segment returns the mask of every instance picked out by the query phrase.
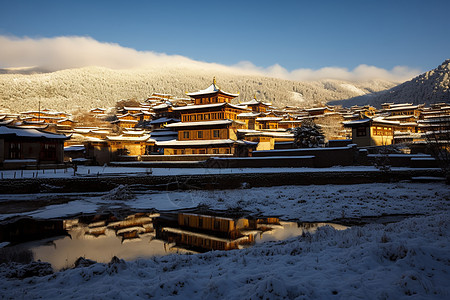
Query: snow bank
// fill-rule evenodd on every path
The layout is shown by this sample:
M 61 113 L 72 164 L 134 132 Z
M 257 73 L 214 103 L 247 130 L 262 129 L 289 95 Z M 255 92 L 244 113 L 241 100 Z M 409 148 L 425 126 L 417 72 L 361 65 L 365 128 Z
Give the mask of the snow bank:
M 240 209 L 267 216 L 277 215 L 284 219 L 307 221 L 329 221 L 340 218 L 357 218 L 363 216 L 379 216 L 383 214 L 431 214 L 449 210 L 450 192 L 450 187 L 443 182 L 423 183 L 410 183 L 406 182 L 347 185 L 323 185 L 268 187 L 253 188 L 244 182 L 243 189 L 225 190 L 195 190 L 195 182 L 187 181 L 178 184 L 190 184 L 193 189 L 184 191 L 144 191 L 134 190 L 132 186 L 125 186 L 117 191 L 113 190 L 104 196 L 100 193 L 90 194 L 60 194 L 66 197 L 70 195 L 71 201 L 65 204 L 54 204 L 21 213 L 0 214 L 0 220 L 17 215 L 24 215 L 42 218 L 55 218 L 75 214 L 79 212 L 91 213 L 102 208 L 127 207 L 140 210 L 158 210 L 162 211 L 196 207 L 202 205 L 215 209 L 223 210 L 230 209 Z M 23 194 L 21 195 L 0 195 L 0 203 L 10 201 L 23 202 L 25 207 L 27 201 L 39 201 L 41 197 L 55 197 L 55 194 Z M 125 195 L 121 200 L 113 196 L 123 188 Z

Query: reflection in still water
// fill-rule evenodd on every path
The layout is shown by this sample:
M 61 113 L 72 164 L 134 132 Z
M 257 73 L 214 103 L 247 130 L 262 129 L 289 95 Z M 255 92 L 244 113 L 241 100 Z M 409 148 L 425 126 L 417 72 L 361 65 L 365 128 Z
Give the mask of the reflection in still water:
M 242 248 L 243 245 L 253 244 L 256 234 L 270 229 L 266 229 L 266 225 L 275 225 L 279 224 L 279 218 L 262 218 L 258 219 L 238 218 L 234 218 L 201 214 L 185 213 L 178 213 L 178 214 L 158 218 L 155 223 L 156 233 L 156 238 L 164 240 L 175 246 L 201 252 L 213 250 L 229 250 Z
M 113 215 L 84 217 L 63 221 L 63 226 L 69 235 L 46 243 L 35 244 L 29 248 L 34 252 L 34 259 L 50 262 L 55 269 L 70 268 L 79 257 L 93 260 L 99 262 L 109 262 L 113 256 L 128 260 L 164 255 L 169 253 L 190 252 L 204 252 L 212 250 L 223 250 L 240 249 L 259 242 L 279 240 L 301 235 L 305 232 L 314 232 L 318 227 L 328 225 L 340 230 L 348 227 L 326 223 L 308 223 L 284 222 L 275 217 L 263 218 L 238 218 L 223 214 L 217 215 L 180 212 L 159 214 L 142 213 L 131 215 L 120 221 Z
M 64 221 L 64 226 L 70 236 L 52 241 L 54 245 L 43 245 L 32 247 L 35 260 L 39 259 L 42 261 L 50 262 L 55 269 L 72 267 L 77 258 L 82 257 L 100 262 L 109 262 L 113 256 L 128 260 L 166 254 L 163 241 L 152 240 L 154 239 L 153 219 L 159 215 L 145 213 L 147 214 L 138 214 L 129 216 L 123 220 L 118 221 L 115 217 L 107 216 L 100 220 L 94 218 L 90 219 L 85 217 L 83 218 Z

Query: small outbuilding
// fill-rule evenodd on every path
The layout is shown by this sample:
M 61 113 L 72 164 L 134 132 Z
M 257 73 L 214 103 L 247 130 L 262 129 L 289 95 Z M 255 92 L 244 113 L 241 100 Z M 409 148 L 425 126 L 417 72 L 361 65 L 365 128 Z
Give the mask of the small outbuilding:
M 52 133 L 39 130 L 5 126 L 0 126 L 0 168 L 8 169 L 29 167 L 32 166 L 53 165 L 62 164 L 64 161 L 64 141 L 71 137 L 63 134 Z

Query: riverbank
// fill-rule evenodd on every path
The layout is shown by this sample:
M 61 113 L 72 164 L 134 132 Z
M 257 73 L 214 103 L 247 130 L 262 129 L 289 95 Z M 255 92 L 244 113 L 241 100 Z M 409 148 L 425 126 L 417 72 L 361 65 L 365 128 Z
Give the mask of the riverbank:
M 439 178 L 443 176 L 442 171 L 436 168 L 392 168 L 388 170 L 382 171 L 374 167 L 363 166 L 359 167 L 305 168 L 200 168 L 187 169 L 169 168 L 153 168 L 149 169 L 126 167 L 97 167 L 81 166 L 76 170 L 10 170 L 1 172 L 0 189 L 0 194 L 43 193 L 100 192 L 108 191 L 122 184 L 131 185 L 140 185 L 149 190 L 179 190 L 202 189 L 235 189 L 243 186 L 252 187 L 265 187 L 287 185 L 359 184 L 376 182 L 381 183 L 396 182 L 418 178 Z

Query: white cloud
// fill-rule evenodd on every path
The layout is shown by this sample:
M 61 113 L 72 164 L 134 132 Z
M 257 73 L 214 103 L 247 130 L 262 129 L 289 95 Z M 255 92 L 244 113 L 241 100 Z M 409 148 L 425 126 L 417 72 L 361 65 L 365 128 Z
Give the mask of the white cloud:
M 374 79 L 383 79 L 395 81 L 405 81 L 419 74 L 420 70 L 412 69 L 408 67 L 398 66 L 390 70 L 362 64 L 352 70 L 336 67 L 327 67 L 315 70 L 311 69 L 298 69 L 290 71 L 277 64 L 266 68 L 255 66 L 252 62 L 244 61 L 232 66 L 197 61 L 178 55 L 169 55 L 148 51 L 138 51 L 134 49 L 124 47 L 114 43 L 106 43 L 97 41 L 89 37 L 71 36 L 32 39 L 27 37 L 21 38 L 5 36 L 0 36 L 0 68 L 37 66 L 52 71 L 89 66 L 99 66 L 114 69 L 177 67 L 196 68 L 204 70 L 219 71 L 275 77 L 284 79 L 304 81 L 326 79 L 337 79 L 355 81 L 360 81 Z

